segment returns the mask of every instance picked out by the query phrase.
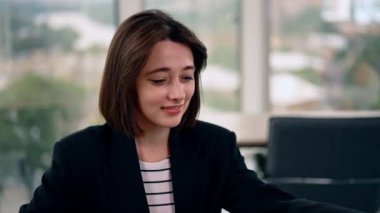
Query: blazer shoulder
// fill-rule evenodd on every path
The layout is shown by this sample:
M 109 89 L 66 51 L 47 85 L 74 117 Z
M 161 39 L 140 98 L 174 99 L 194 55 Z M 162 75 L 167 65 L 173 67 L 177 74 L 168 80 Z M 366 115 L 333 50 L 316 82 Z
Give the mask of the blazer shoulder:
M 98 126 L 91 126 L 73 133 L 63 138 L 55 144 L 53 153 L 53 157 L 57 160 L 62 162 L 66 162 L 70 169 L 73 174 L 76 174 L 76 177 L 82 176 L 83 177 L 87 177 L 87 174 L 92 174 L 97 168 L 99 163 L 103 160 L 107 158 L 108 145 L 110 140 L 110 135 L 108 132 L 110 127 L 107 125 L 100 125 Z
M 102 140 L 100 139 L 107 137 L 107 134 L 111 131 L 111 127 L 107 124 L 102 124 L 104 125 L 100 125 L 90 126 L 76 132 L 70 134 L 62 138 L 57 144 L 66 148 L 69 148 L 74 146 L 77 147 L 87 147 L 92 145 L 90 144 L 95 144 L 100 141 Z
M 199 141 L 200 141 L 201 145 L 207 147 L 211 149 L 222 149 L 226 148 L 228 149 L 234 146 L 236 146 L 236 137 L 235 133 L 223 127 L 207 122 L 201 121 L 197 121 L 197 123 L 195 127 L 195 134 Z
M 198 134 L 199 133 L 216 136 L 221 135 L 227 135 L 232 133 L 234 133 L 226 128 L 207 122 L 198 120 L 195 126 L 195 130 Z

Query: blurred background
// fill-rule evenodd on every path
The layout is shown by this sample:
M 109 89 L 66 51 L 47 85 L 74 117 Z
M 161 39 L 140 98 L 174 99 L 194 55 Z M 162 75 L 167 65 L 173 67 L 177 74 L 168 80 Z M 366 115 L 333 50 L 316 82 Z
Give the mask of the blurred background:
M 229 119 L 259 119 L 250 121 L 259 129 L 254 134 L 264 135 L 261 139 L 266 140 L 265 124 L 260 116 L 274 113 L 315 112 L 377 112 L 380 107 L 380 0 L 175 0 L 0 0 L 0 213 L 16 212 L 21 204 L 30 200 L 33 190 L 39 185 L 42 173 L 50 164 L 52 146 L 58 139 L 71 132 L 87 126 L 102 123 L 97 104 L 100 82 L 108 46 L 115 30 L 120 22 L 130 15 L 144 9 L 162 9 L 194 30 L 207 47 L 209 55 L 208 66 L 202 75 L 203 103 L 200 117 L 205 120 L 217 121 L 226 116 L 227 126 L 239 133 L 239 124 L 234 125 Z

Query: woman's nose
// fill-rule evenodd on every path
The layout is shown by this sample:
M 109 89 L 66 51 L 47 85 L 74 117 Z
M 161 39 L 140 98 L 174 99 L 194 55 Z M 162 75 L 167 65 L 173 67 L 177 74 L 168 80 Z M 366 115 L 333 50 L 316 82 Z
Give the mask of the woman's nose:
M 184 99 L 185 97 L 184 85 L 179 81 L 174 81 L 169 88 L 168 97 L 171 100 L 178 100 L 180 101 Z

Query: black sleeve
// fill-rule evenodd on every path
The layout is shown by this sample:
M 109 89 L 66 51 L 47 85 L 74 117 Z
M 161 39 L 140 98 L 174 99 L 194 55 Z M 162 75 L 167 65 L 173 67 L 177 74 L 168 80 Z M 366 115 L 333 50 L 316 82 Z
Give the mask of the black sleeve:
M 229 147 L 230 153 L 228 154 L 230 163 L 227 172 L 227 180 L 223 192 L 223 208 L 232 213 L 239 212 L 239 213 L 250 212 L 280 212 L 299 213 L 303 212 L 314 213 L 359 213 L 360 211 L 353 210 L 340 207 L 333 205 L 315 202 L 302 199 L 297 199 L 293 196 L 281 190 L 276 186 L 265 183 L 259 179 L 254 171 L 247 169 L 243 158 L 236 144 L 236 136 L 232 131 L 229 140 Z
M 280 190 L 275 185 L 266 184 L 259 179 L 254 171 L 247 169 L 243 158 L 236 144 L 236 138 L 235 134 L 231 132 L 229 137 L 228 148 L 228 159 L 227 178 L 223 193 L 224 198 L 223 201 L 224 205 L 223 208 L 230 212 L 286 212 L 290 206 L 290 201 L 294 199 L 293 196 Z
M 302 213 L 306 212 L 317 213 L 363 213 L 362 211 L 350 209 L 330 204 L 323 203 L 302 199 L 295 199 L 291 204 L 289 211 L 291 213 Z
M 60 143 L 56 143 L 54 147 L 52 162 L 51 168 L 46 171 L 43 176 L 41 184 L 35 191 L 32 199 L 29 204 L 22 205 L 19 211 L 21 213 L 30 213 L 61 212 L 70 212 L 69 208 L 70 204 L 69 198 L 70 198 L 68 193 L 70 189 L 69 178 L 70 180 L 70 172 L 66 160 L 64 150 Z

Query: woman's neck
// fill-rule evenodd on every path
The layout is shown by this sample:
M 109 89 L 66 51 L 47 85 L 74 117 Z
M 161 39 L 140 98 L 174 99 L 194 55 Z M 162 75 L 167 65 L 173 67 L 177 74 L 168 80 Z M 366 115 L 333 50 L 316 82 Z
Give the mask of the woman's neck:
M 156 162 L 164 159 L 168 157 L 169 155 L 169 149 L 168 144 L 170 129 L 168 128 L 166 129 L 157 129 L 148 131 L 144 131 L 144 133 L 140 136 L 135 137 L 135 142 L 139 159 L 140 160 L 146 162 Z

